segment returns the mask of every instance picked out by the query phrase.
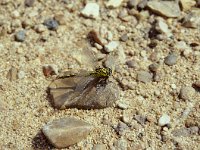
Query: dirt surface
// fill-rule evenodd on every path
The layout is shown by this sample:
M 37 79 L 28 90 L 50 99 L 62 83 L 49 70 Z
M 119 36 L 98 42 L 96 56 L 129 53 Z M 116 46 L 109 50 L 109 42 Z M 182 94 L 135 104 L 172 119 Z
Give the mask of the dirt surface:
M 100 7 L 100 14 L 97 19 L 85 18 L 80 12 L 88 1 L 71 1 L 51 0 L 47 1 L 35 0 L 32 7 L 26 7 L 23 0 L 2 0 L 0 3 L 0 122 L 0 149 L 55 149 L 48 142 L 41 132 L 42 127 L 49 121 L 67 116 L 72 116 L 85 121 L 95 126 L 95 128 L 87 137 L 80 142 L 67 148 L 70 149 L 91 149 L 97 144 L 103 144 L 108 149 L 181 149 L 191 149 L 196 150 L 200 149 L 199 145 L 200 139 L 200 105 L 199 84 L 194 85 L 194 83 L 200 80 L 200 28 L 187 28 L 181 25 L 181 19 L 191 11 L 182 11 L 181 15 L 177 18 L 163 18 L 167 23 L 172 34 L 170 38 L 165 37 L 160 39 L 154 37 L 150 37 L 150 29 L 156 25 L 152 23 L 159 15 L 153 14 L 150 10 L 142 9 L 128 13 L 129 18 L 122 19 L 118 18 L 120 11 L 129 10 L 126 0 L 118 8 L 106 8 L 103 0 L 97 2 Z M 86 38 L 88 34 L 93 28 L 103 40 L 106 44 L 110 41 L 118 41 L 126 57 L 119 56 L 120 61 L 115 67 L 113 82 L 119 83 L 121 97 L 119 101 L 124 104 L 117 104 L 112 107 L 103 109 L 87 110 L 70 109 L 60 110 L 54 109 L 48 97 L 47 88 L 52 79 L 44 76 L 42 68 L 47 64 L 53 65 L 60 70 L 68 70 L 91 69 L 87 63 L 77 61 L 81 54 L 80 52 L 87 44 Z M 55 18 L 59 23 L 58 27 L 54 30 L 50 30 L 42 23 L 49 18 Z M 100 64 L 112 54 L 98 49 L 99 47 L 90 46 L 91 50 L 95 52 L 97 56 L 103 56 L 103 60 L 98 62 Z M 178 136 L 173 134 L 177 129 L 196 127 L 198 129 L 183 136 L 182 132 Z M 173 65 L 168 65 L 164 62 L 166 57 L 172 52 L 176 54 L 177 59 Z M 170 123 L 161 127 L 158 123 L 159 119 L 163 114 L 167 114 L 170 118 Z M 17 40 L 16 33 L 21 30 L 25 31 L 25 39 L 21 41 Z M 189 50 L 185 52 L 186 48 L 178 48 L 177 44 L 184 46 L 179 42 L 184 42 Z M 150 64 L 157 64 L 158 66 L 151 71 L 149 69 Z M 184 87 L 190 87 L 184 91 L 180 97 L 180 90 Z M 143 74 L 145 79 L 138 78 L 138 75 L 143 76 Z M 127 40 L 124 34 L 128 36 Z

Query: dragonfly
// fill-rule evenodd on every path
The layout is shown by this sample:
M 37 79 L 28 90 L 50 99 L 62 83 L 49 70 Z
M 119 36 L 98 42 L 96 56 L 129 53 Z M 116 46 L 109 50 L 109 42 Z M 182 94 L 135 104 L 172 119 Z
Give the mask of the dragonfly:
M 49 90 L 50 96 L 53 102 L 54 107 L 58 109 L 73 108 L 90 109 L 103 108 L 107 107 L 112 106 L 114 102 L 119 97 L 119 93 L 118 89 L 115 84 L 111 83 L 113 82 L 108 82 L 109 77 L 112 75 L 112 69 L 108 67 L 98 67 L 92 71 L 82 70 L 78 71 L 77 73 L 65 72 L 57 77 L 49 86 Z

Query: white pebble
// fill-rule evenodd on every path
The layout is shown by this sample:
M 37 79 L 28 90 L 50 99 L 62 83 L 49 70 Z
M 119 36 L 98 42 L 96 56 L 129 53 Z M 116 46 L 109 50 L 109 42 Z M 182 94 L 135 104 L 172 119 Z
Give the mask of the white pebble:
M 170 116 L 166 115 L 168 114 L 163 114 L 159 119 L 158 124 L 159 126 L 163 126 L 169 124 L 170 122 Z
M 120 6 L 123 1 L 124 0 L 110 0 L 106 3 L 106 7 L 111 8 L 116 8 Z
M 18 73 L 18 77 L 19 79 L 23 79 L 25 76 L 25 72 L 23 71 L 19 71 Z
M 119 42 L 115 41 L 113 41 L 109 42 L 106 46 L 105 44 L 105 51 L 107 52 L 111 52 L 115 50 L 119 45 Z
M 95 19 L 96 18 L 99 16 L 99 9 L 100 9 L 98 4 L 96 3 L 88 3 L 81 12 L 82 15 L 86 17 L 93 18 Z

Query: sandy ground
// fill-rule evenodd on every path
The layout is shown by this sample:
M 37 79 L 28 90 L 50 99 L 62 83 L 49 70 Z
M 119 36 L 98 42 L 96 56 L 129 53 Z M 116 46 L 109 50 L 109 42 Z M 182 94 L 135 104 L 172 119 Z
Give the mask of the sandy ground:
M 147 45 L 152 41 L 147 36 L 147 31 L 151 26 L 147 18 L 139 21 L 137 27 L 132 21 L 124 22 L 117 17 L 123 6 L 115 9 L 106 9 L 103 5 L 102 1 L 98 2 L 102 9 L 101 16 L 97 19 L 86 19 L 80 15 L 80 10 L 84 7 L 84 3 L 77 1 L 73 3 L 70 0 L 68 5 L 61 1 L 51 0 L 44 3 L 39 0 L 35 2 L 33 7 L 24 7 L 24 0 L 3 0 L 0 4 L 0 21 L 2 21 L 0 40 L 0 126 L 0 149 L 53 149 L 41 132 L 41 128 L 49 121 L 67 116 L 72 116 L 93 124 L 95 128 L 86 139 L 73 146 L 68 149 L 91 149 L 96 144 L 105 144 L 108 149 L 119 149 L 119 144 L 122 144 L 121 148 L 128 149 L 200 149 L 199 144 L 200 140 L 199 133 L 186 136 L 172 136 L 172 131 L 185 127 L 195 126 L 200 127 L 200 109 L 199 92 L 195 90 L 195 95 L 188 100 L 183 100 L 179 98 L 179 93 L 182 86 L 190 86 L 200 79 L 200 61 L 199 48 L 200 34 L 199 29 L 195 29 L 185 28 L 181 26 L 177 19 L 171 25 L 174 39 L 157 40 L 157 47 L 151 48 Z M 135 68 L 129 68 L 126 63 L 118 65 L 115 74 L 119 78 L 125 88 L 120 88 L 121 99 L 128 104 L 128 108 L 122 109 L 115 107 L 93 110 L 83 110 L 73 109 L 57 110 L 53 108 L 46 92 L 47 88 L 52 79 L 45 77 L 42 71 L 42 67 L 46 64 L 55 64 L 59 70 L 70 68 L 75 69 L 88 68 L 83 63 L 81 67 L 74 58 L 69 57 L 72 52 L 77 51 L 84 47 L 83 40 L 91 29 L 95 29 L 97 32 L 103 27 L 112 33 L 114 41 L 118 41 L 123 34 L 127 32 L 129 39 L 125 42 L 120 42 L 120 46 L 122 46 L 126 55 L 125 61 L 132 60 L 137 64 Z M 161 76 L 159 81 L 143 83 L 136 80 L 138 71 L 143 70 L 148 71 L 148 66 L 155 62 L 149 59 L 152 53 L 157 55 L 156 62 L 159 62 L 159 72 Z M 63 26 L 61 24 L 56 31 L 50 31 L 44 25 L 44 31 L 37 33 L 37 26 L 42 24 L 44 20 L 55 16 L 57 14 L 65 14 Z M 192 55 L 183 56 L 181 51 L 175 48 L 176 42 L 184 40 L 190 47 L 190 43 L 197 43 L 198 46 L 192 47 Z M 120 136 L 114 129 L 125 115 L 131 118 L 128 129 Z M 164 59 L 172 50 L 178 54 L 177 64 L 170 66 L 163 63 Z M 167 114 L 171 117 L 170 126 L 163 128 L 158 125 L 158 120 L 163 114 Z M 25 42 L 17 42 L 14 37 L 15 33 L 24 28 L 26 32 Z M 148 117 L 148 121 L 143 125 L 139 124 L 134 118 L 135 114 Z M 11 68 L 16 68 L 18 73 L 16 79 L 10 80 L 6 77 Z M 185 117 L 182 115 L 185 111 L 189 111 L 189 115 Z M 93 49 L 99 54 L 102 54 L 94 46 Z M 132 85 L 127 86 L 127 82 Z

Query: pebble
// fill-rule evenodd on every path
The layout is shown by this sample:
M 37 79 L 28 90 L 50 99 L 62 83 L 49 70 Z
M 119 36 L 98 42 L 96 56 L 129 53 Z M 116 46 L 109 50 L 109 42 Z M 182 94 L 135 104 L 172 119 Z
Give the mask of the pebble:
M 150 8 L 154 13 L 167 17 L 179 17 L 181 12 L 179 6 L 177 2 L 171 1 L 149 1 L 147 4 L 148 8 Z
M 6 78 L 7 76 L 7 80 L 8 79 L 11 81 L 13 81 L 17 79 L 17 69 L 13 67 L 8 71 Z
M 192 9 L 190 8 L 196 5 L 196 1 L 194 0 L 181 0 L 179 1 L 184 12 L 185 11 Z
M 126 140 L 122 138 L 120 139 L 115 142 L 114 143 L 114 147 L 118 150 L 127 150 L 128 143 L 127 140 Z
M 92 150 L 106 150 L 106 145 L 104 144 L 97 144 L 93 146 Z
M 144 83 L 151 82 L 153 78 L 153 75 L 146 71 L 139 71 L 137 74 L 137 80 L 143 82 Z
M 19 79 L 23 79 L 25 76 L 25 72 L 21 70 L 17 72 L 19 73 L 17 75 Z
M 140 0 L 139 4 L 138 2 L 138 7 L 139 9 L 143 9 L 147 6 L 147 2 L 149 1 L 145 0 Z
M 51 64 L 49 65 L 44 65 L 43 68 L 43 72 L 44 76 L 49 77 L 49 76 L 58 74 L 58 69 L 56 65 L 55 64 Z
M 42 24 L 38 24 L 40 25 L 35 26 L 35 31 L 39 33 L 41 33 L 45 31 L 46 31 L 46 27 Z
M 54 19 L 50 18 L 46 20 L 45 20 L 43 24 L 50 30 L 56 30 L 57 29 L 59 25 L 57 21 Z
M 128 113 L 123 112 L 122 119 L 123 122 L 127 124 L 130 124 L 132 120 L 132 115 L 126 114 Z
M 106 7 L 111 8 L 116 8 L 120 6 L 122 4 L 123 0 L 110 0 L 106 3 Z
M 56 14 L 54 17 L 55 20 L 58 21 L 59 25 L 66 25 L 68 22 L 67 17 L 68 19 L 68 17 L 62 14 Z
M 67 118 L 63 118 L 55 120 L 51 122 L 48 122 L 42 129 L 42 130 L 44 134 L 51 144 L 57 148 L 65 148 L 69 146 L 77 143 L 86 138 L 91 130 L 92 130 L 93 126 L 81 120 L 79 120 L 75 118 L 69 117 L 65 117 Z
M 140 115 L 135 115 L 135 117 L 134 117 L 137 122 L 142 125 L 144 125 L 147 120 L 147 117 Z
M 99 17 L 99 11 L 100 9 L 98 4 L 96 3 L 87 3 L 83 10 L 82 9 L 81 14 L 85 17 L 91 18 L 95 19 L 95 18 Z
M 160 33 L 164 34 L 168 37 L 171 37 L 172 35 L 171 31 L 169 30 L 168 26 L 164 20 L 160 18 L 158 19 L 157 20 L 155 29 Z
M 184 128 L 176 129 L 172 131 L 172 134 L 177 137 L 182 137 L 180 136 L 186 137 L 192 135 L 198 135 L 199 128 L 196 126 L 195 126 L 188 128 Z
M 159 118 L 158 125 L 160 126 L 164 126 L 170 124 L 170 116 L 166 115 L 168 114 L 164 114 Z
M 158 70 L 159 66 L 157 63 L 152 63 L 154 64 L 149 65 L 149 70 L 152 72 L 156 72 Z
M 191 100 L 195 94 L 195 92 L 194 88 L 193 88 L 189 86 L 183 86 L 182 88 L 181 86 L 179 97 L 184 100 Z
M 121 109 L 127 109 L 129 106 L 128 102 L 127 102 L 124 100 L 120 100 L 116 102 L 117 106 Z
M 198 10 L 193 10 L 183 18 L 183 23 L 181 24 L 185 27 L 192 28 L 198 28 L 200 25 L 200 16 L 199 18 L 200 14 L 200 9 L 196 9 Z
M 131 8 L 136 8 L 139 3 L 141 0 L 129 0 L 127 3 L 128 8 L 133 9 Z
M 20 15 L 19 11 L 15 10 L 12 12 L 12 17 L 15 18 L 15 19 L 20 17 Z
M 133 60 L 128 60 L 126 63 L 129 68 L 134 68 L 134 69 L 138 68 L 138 64 Z
M 171 66 L 176 64 L 177 62 L 177 55 L 174 53 L 170 53 L 166 58 L 165 56 L 164 62 L 165 64 Z
M 126 129 L 127 130 L 129 128 L 125 123 L 121 122 L 119 122 L 117 126 L 116 128 L 115 126 L 115 130 L 119 135 L 123 135 Z
M 194 84 L 195 87 L 200 88 L 200 81 L 196 81 Z
M 25 36 L 26 32 L 23 30 L 18 31 L 15 35 L 15 40 L 19 42 L 23 42 L 25 40 L 26 34 Z
M 126 42 L 128 39 L 128 38 L 127 34 L 123 34 L 120 38 L 120 39 L 122 42 Z
M 104 47 L 105 51 L 109 53 L 115 50 L 116 50 L 119 45 L 119 42 L 117 41 L 112 41 L 110 42 L 106 45 Z
M 26 5 L 24 6 L 31 7 L 32 7 L 35 1 L 36 0 L 25 0 L 24 4 Z

